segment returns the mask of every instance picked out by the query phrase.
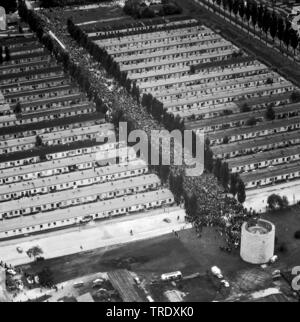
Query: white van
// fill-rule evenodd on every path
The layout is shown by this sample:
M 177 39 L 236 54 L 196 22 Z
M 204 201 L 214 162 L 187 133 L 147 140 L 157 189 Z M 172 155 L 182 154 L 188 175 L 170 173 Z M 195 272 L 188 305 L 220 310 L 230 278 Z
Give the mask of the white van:
M 166 273 L 161 275 L 161 280 L 164 281 L 177 280 L 182 278 L 182 273 L 179 271 L 175 271 L 177 272 Z

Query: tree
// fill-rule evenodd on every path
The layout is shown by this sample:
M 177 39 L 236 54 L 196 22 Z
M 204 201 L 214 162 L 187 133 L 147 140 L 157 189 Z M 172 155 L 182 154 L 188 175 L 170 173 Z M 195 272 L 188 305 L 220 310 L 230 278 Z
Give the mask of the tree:
M 229 137 L 227 136 L 226 135 L 223 139 L 223 144 L 228 144 L 229 142 Z
M 159 173 L 161 180 L 163 184 L 166 183 L 169 177 L 170 171 L 170 167 L 166 165 L 162 165 L 160 168 Z
M 251 109 L 247 103 L 244 103 L 241 107 L 240 111 L 243 113 L 246 113 L 251 111 Z
M 10 55 L 10 51 L 8 47 L 6 45 L 5 48 L 5 59 L 6 61 L 10 61 L 11 57 Z
M 221 167 L 221 171 L 220 176 L 221 174 L 221 180 L 222 184 L 226 191 L 228 188 L 228 186 L 230 178 L 230 173 L 228 165 L 226 162 L 223 162 Z
M 194 193 L 191 197 L 187 196 L 185 196 L 185 207 L 187 215 L 187 216 L 192 217 L 194 217 L 196 215 L 198 208 L 198 203 L 197 198 L 195 194 Z
M 250 1 L 247 1 L 245 8 L 245 17 L 247 21 L 248 27 L 248 34 L 250 31 L 250 27 L 251 11 L 251 5 L 252 5 Z
M 27 252 L 26 252 L 29 258 L 33 258 L 32 257 L 36 260 L 39 256 L 43 254 L 43 250 L 38 246 L 35 246 L 27 250 Z
M 246 126 L 253 126 L 257 124 L 257 119 L 254 117 L 249 118 L 246 122 Z
M 275 12 L 273 12 L 270 24 L 270 34 L 273 39 L 273 42 L 275 42 L 275 38 L 277 34 L 278 24 L 278 20 L 277 16 Z
M 43 144 L 42 138 L 38 135 L 37 134 L 36 139 L 35 146 L 38 147 L 42 146 Z
M 232 16 L 233 8 L 233 4 L 234 0 L 227 0 L 228 10 L 230 14 L 230 16 Z
M 244 182 L 240 179 L 238 184 L 237 195 L 238 201 L 242 204 L 244 203 L 246 199 L 246 195 Z
M 222 0 L 222 4 L 224 13 L 224 18 L 225 16 L 225 15 L 228 5 L 228 0 Z
M 236 195 L 238 191 L 238 187 L 239 175 L 236 173 L 232 173 L 230 179 L 230 190 L 229 190 L 232 195 L 235 196 L 236 196 Z
M 284 34 L 283 36 L 283 40 L 286 46 L 287 50 L 288 50 L 290 45 L 291 39 L 291 25 L 289 21 L 286 21 L 285 26 Z
M 274 120 L 276 116 L 275 112 L 272 106 L 270 106 L 267 108 L 266 115 L 267 120 Z
M 288 203 L 289 204 L 286 196 L 284 196 L 282 197 L 276 194 L 273 194 L 269 196 L 267 200 L 267 203 L 270 210 L 284 209 L 284 208 L 288 207 Z
M 242 20 L 244 21 L 245 11 L 245 6 L 244 1 L 240 1 L 239 6 L 239 14 Z
M 266 37 L 266 43 L 268 39 L 267 36 L 268 38 L 268 32 L 270 28 L 271 24 L 271 16 L 269 11 L 267 7 L 264 8 L 263 19 L 263 29 L 265 33 Z
M 1 44 L 0 47 L 0 65 L 3 64 L 3 50 Z
M 211 150 L 209 145 L 207 145 L 205 146 L 204 155 L 204 166 L 207 171 L 212 172 L 214 167 L 213 152 Z
M 296 55 L 296 50 L 298 47 L 299 43 L 299 39 L 297 31 L 293 29 L 291 29 L 290 32 L 290 39 L 291 45 L 294 51 L 294 58 L 297 58 L 295 57 Z
M 283 196 L 282 199 L 281 205 L 282 209 L 288 208 L 289 204 L 289 202 L 286 196 Z
M 251 21 L 254 28 L 255 29 L 257 24 L 258 10 L 256 2 L 254 2 L 256 1 L 252 2 L 251 9 Z
M 219 179 L 220 178 L 221 168 L 221 160 L 218 158 L 214 160 L 213 173 L 215 176 L 215 177 Z
M 155 17 L 155 13 L 151 8 L 147 7 L 142 11 L 141 16 L 141 18 L 153 18 Z
M 22 112 L 22 110 L 20 102 L 19 102 L 15 105 L 14 109 L 14 113 L 17 115 L 21 114 Z
M 264 25 L 264 8 L 262 4 L 260 4 L 260 6 L 258 8 L 258 14 L 257 18 L 258 26 L 260 29 L 260 30 L 262 34 L 262 30 Z M 261 37 L 261 34 L 260 35 Z
M 290 96 L 290 98 L 292 102 L 292 103 L 296 103 L 300 102 L 300 91 L 293 91 Z
M 233 6 L 232 10 L 236 18 L 237 18 L 237 14 L 239 13 L 239 0 L 233 0 L 234 2 L 233 1 Z
M 277 36 L 280 41 L 280 46 L 281 48 L 282 44 L 284 38 L 284 34 L 285 28 L 283 19 L 280 17 L 279 16 L 277 23 Z

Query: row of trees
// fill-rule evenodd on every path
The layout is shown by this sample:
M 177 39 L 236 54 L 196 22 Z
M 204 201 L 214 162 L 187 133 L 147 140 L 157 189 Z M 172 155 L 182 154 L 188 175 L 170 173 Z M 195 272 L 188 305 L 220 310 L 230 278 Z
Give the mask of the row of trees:
M 98 93 L 93 89 L 92 83 L 86 70 L 86 69 L 75 63 L 71 60 L 68 52 L 62 49 L 54 39 L 45 31 L 45 27 L 43 22 L 41 18 L 32 10 L 28 10 L 26 6 L 24 1 L 21 1 L 19 7 L 19 14 L 23 20 L 27 22 L 32 30 L 36 33 L 39 39 L 45 46 L 50 52 L 54 54 L 58 62 L 62 64 L 64 68 L 76 82 L 78 82 L 83 91 L 85 91 L 90 99 L 95 101 L 97 112 L 105 114 L 108 109 L 106 105 L 102 100 Z
M 195 193 L 191 194 L 187 194 L 185 190 L 183 185 L 184 177 L 181 175 L 174 175 L 170 170 L 170 166 L 164 165 L 152 166 L 150 165 L 151 169 L 155 171 L 160 177 L 163 184 L 168 183 L 171 192 L 173 193 L 175 201 L 178 205 L 184 202 L 185 207 L 187 216 L 191 218 L 199 214 L 198 209 L 198 204 L 197 197 Z
M 224 16 L 226 11 L 228 11 L 231 18 L 233 14 L 235 17 L 240 16 L 240 18 L 248 24 L 248 29 L 250 32 L 250 25 L 251 23 L 255 30 L 257 26 L 260 31 L 260 35 L 265 34 L 267 40 L 268 34 L 272 37 L 274 42 L 276 38 L 280 40 L 280 48 L 283 42 L 286 46 L 288 50 L 291 45 L 295 52 L 299 45 L 299 38 L 297 32 L 293 29 L 289 20 L 283 18 L 274 11 L 272 11 L 266 6 L 262 3 L 258 4 L 256 0 L 250 0 L 246 1 L 242 0 L 213 0 L 214 5 L 218 6 L 224 10 Z
M 167 109 L 164 108 L 163 104 L 149 93 L 150 94 L 145 94 L 143 95 L 141 103 L 147 110 L 157 121 L 162 123 L 163 125 L 164 123 L 165 128 L 171 131 L 178 129 L 183 132 L 185 128 L 185 126 L 184 122 L 180 117 L 178 114 L 176 117 L 172 114 L 168 113 Z

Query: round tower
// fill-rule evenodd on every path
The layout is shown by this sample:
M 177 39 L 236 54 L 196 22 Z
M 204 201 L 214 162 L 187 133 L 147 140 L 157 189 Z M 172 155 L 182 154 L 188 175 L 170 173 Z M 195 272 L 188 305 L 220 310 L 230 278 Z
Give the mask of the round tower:
M 247 262 L 253 264 L 264 264 L 268 262 L 272 258 L 274 254 L 275 240 L 275 226 L 271 222 L 264 220 L 257 220 L 259 221 L 245 222 L 242 227 L 241 242 L 241 250 L 240 254 L 242 259 Z

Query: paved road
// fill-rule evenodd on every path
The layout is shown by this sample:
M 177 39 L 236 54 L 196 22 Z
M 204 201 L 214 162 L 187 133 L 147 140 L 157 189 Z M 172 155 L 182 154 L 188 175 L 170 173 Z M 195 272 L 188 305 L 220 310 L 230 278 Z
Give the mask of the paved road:
M 63 230 L 50 234 L 38 235 L 20 239 L 2 242 L 0 244 L 0 259 L 7 263 L 15 266 L 27 263 L 31 261 L 27 256 L 25 252 L 32 246 L 40 246 L 44 252 L 44 257 L 48 259 L 77 253 L 102 247 L 106 247 L 135 241 L 154 237 L 166 234 L 184 228 L 191 228 L 191 225 L 185 223 L 185 211 L 177 207 L 164 210 L 144 213 L 97 223 L 92 223 L 87 226 L 69 230 L 67 231 Z M 23 247 L 24 253 L 20 254 L 16 251 L 16 247 Z M 163 221 L 167 217 L 170 222 Z M 129 234 L 132 229 L 133 235 Z
M 245 203 L 245 207 L 249 209 L 250 207 L 259 212 L 263 212 L 266 210 L 267 202 L 268 197 L 272 194 L 277 194 L 281 196 L 285 196 L 288 198 L 290 205 L 297 203 L 300 199 L 300 181 L 292 181 L 287 183 L 279 184 L 274 186 L 270 186 L 265 188 L 251 190 L 247 191 L 247 199 Z

